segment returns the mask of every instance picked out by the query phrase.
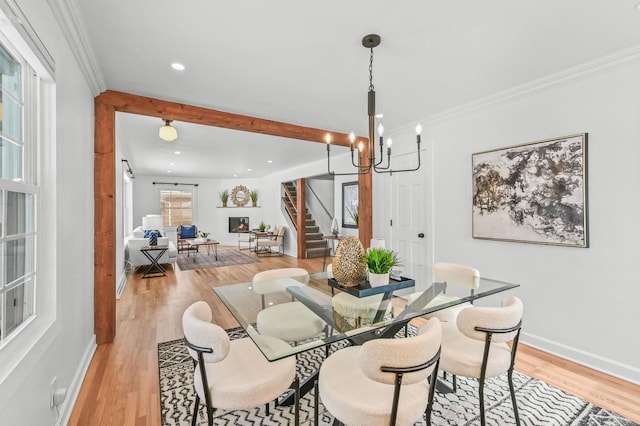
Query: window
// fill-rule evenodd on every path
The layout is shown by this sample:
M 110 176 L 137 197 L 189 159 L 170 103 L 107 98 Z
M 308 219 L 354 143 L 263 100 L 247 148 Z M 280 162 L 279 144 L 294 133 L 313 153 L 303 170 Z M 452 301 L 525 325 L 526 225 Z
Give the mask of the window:
M 36 106 L 24 104 L 25 93 L 32 94 L 36 105 L 37 82 L 36 78 L 26 62 L 15 54 L 9 51 L 7 46 L 0 44 L 0 262 L 2 266 L 2 273 L 0 277 L 0 345 L 9 337 L 16 333 L 27 320 L 35 315 L 36 269 L 35 257 L 37 240 L 36 227 L 36 205 L 39 193 L 34 170 L 36 165 L 36 142 L 23 135 L 33 135 L 37 124 L 35 118 L 28 122 L 24 117 L 35 117 Z
M 160 190 L 160 213 L 163 217 L 165 227 L 172 227 L 180 225 L 189 225 L 193 223 L 193 201 L 194 195 L 192 191 L 168 190 Z

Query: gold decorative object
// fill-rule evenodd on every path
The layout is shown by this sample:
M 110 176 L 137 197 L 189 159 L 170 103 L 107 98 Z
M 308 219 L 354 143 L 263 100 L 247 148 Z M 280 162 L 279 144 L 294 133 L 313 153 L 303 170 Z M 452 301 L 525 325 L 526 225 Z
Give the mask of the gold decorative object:
M 250 191 L 246 186 L 242 185 L 238 185 L 232 189 L 231 196 L 231 200 L 236 206 L 241 207 L 247 204 L 250 200 Z
M 360 284 L 366 274 L 365 251 L 359 239 L 352 236 L 343 238 L 338 245 L 333 262 L 333 275 L 335 280 L 342 285 L 346 287 L 354 287 Z

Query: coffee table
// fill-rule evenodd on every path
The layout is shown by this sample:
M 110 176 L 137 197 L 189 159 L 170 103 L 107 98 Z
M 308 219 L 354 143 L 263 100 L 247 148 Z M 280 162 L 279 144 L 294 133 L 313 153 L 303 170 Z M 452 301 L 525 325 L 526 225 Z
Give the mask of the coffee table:
M 197 255 L 199 252 L 199 248 L 202 246 L 207 248 L 207 255 L 210 255 L 212 247 L 214 252 L 216 262 L 218 259 L 218 252 L 217 247 L 220 243 L 217 241 L 209 239 L 206 240 L 202 239 L 195 239 L 191 240 L 186 240 L 190 250 L 187 251 L 187 256 L 190 257 L 191 249 L 195 247 L 194 256 L 194 264 L 197 260 Z

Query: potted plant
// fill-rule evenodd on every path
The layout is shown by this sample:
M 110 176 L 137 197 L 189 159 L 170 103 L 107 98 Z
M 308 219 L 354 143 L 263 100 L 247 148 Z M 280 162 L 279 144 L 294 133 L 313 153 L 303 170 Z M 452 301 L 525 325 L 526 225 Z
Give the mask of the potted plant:
M 266 225 L 262 220 L 260 224 L 259 223 L 258 229 L 262 232 L 264 232 L 266 229 Z
M 396 252 L 382 248 L 370 248 L 365 255 L 365 261 L 367 265 L 369 282 L 372 287 L 389 284 L 389 280 L 390 270 L 399 262 Z
M 250 193 L 250 198 L 252 202 L 252 206 L 255 207 L 257 206 L 258 194 L 257 190 L 252 190 Z
M 200 235 L 203 240 L 208 240 L 208 236 L 209 234 L 210 233 L 202 231 L 204 232 L 200 232 Z
M 220 198 L 222 202 L 223 207 L 226 207 L 229 197 L 229 193 L 226 189 L 219 193 Z
M 356 204 L 352 207 L 348 207 L 347 209 L 350 216 L 355 223 L 356 227 L 357 226 L 359 225 L 359 206 L 360 205 Z

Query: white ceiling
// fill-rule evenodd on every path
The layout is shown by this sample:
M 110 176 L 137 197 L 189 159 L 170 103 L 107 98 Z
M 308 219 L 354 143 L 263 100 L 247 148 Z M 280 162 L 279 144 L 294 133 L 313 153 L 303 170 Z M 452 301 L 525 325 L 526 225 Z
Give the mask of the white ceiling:
M 163 0 L 74 0 L 87 32 L 89 43 L 108 89 L 116 90 L 329 130 L 366 134 L 366 93 L 368 86 L 369 51 L 360 44 L 364 34 L 380 33 L 383 43 L 375 49 L 374 82 L 385 128 L 394 129 L 447 110 L 640 44 L 640 14 L 634 10 L 636 0 L 437 0 L 426 1 L 334 0 L 313 3 L 296 0 L 263 1 Z M 324 158 L 324 147 L 304 142 L 302 153 L 296 144 L 264 136 L 176 123 L 180 138 L 169 145 L 156 137 L 162 120 L 121 114 L 118 118 L 118 137 L 130 147 L 130 161 L 137 174 L 167 174 L 167 164 L 174 162 L 173 176 L 190 176 L 195 169 L 199 176 L 226 177 L 251 167 L 256 171 L 254 177 L 269 173 L 269 169 Z M 172 160 L 176 149 L 189 153 L 200 153 L 181 162 Z M 172 62 L 184 63 L 186 70 L 178 73 L 169 67 Z M 284 164 L 259 164 L 278 155 Z M 275 146 L 282 146 L 285 154 L 277 153 Z M 165 151 L 168 157 L 155 157 Z

